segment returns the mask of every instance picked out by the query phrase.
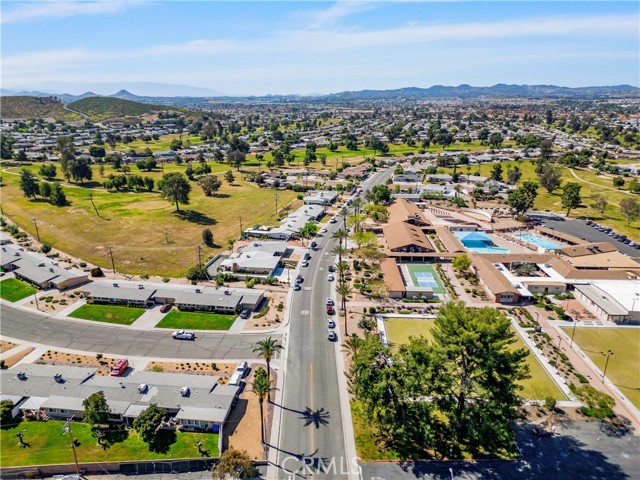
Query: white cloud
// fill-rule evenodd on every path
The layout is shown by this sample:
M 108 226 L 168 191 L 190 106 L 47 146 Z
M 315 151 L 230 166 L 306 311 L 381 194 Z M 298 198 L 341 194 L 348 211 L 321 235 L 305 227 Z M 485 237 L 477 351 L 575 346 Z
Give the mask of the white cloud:
M 358 13 L 374 9 L 376 7 L 372 3 L 364 1 L 354 1 L 342 0 L 333 4 L 328 8 L 321 10 L 314 10 L 298 13 L 310 20 L 310 28 L 319 28 L 331 25 L 334 25 L 344 18 Z
M 7 11 L 5 6 L 13 2 L 5 2 L 0 21 L 4 24 L 25 22 L 43 19 L 63 18 L 72 16 L 83 15 L 97 15 L 117 13 L 139 5 L 143 2 L 135 1 L 119 1 L 101 0 L 89 2 L 82 1 L 78 2 L 62 2 L 54 1 L 23 3 L 14 2 L 17 6 Z

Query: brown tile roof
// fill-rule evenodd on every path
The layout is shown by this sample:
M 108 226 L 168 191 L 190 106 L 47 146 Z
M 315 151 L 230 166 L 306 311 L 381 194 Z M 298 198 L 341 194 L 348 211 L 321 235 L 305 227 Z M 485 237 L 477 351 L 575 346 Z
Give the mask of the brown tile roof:
M 431 224 L 426 218 L 423 212 L 416 204 L 401 198 L 397 198 L 388 208 L 388 213 L 389 223 L 394 223 L 408 220 L 417 221 L 422 224 L 429 225 Z
M 541 226 L 535 226 L 534 229 L 540 233 L 560 239 L 560 240 L 573 245 L 577 245 L 587 243 L 584 239 L 568 234 L 560 232 L 556 230 Z
M 387 258 L 381 261 L 380 266 L 382 270 L 385 284 L 388 292 L 405 292 L 406 290 L 403 280 L 398 268 L 396 260 L 392 258 Z
M 511 285 L 510 281 L 499 272 L 494 266 L 492 260 L 478 255 L 470 255 L 470 257 L 476 270 L 477 274 L 481 281 L 485 284 L 492 294 L 497 295 L 504 293 L 512 293 L 519 296 L 519 292 Z
M 610 243 L 606 242 L 599 242 L 595 243 L 589 243 L 581 245 L 577 245 L 555 250 L 555 252 L 569 257 L 578 257 L 588 255 L 593 255 L 599 253 L 605 253 L 617 251 L 617 248 Z
M 434 251 L 433 247 L 424 233 L 420 228 L 405 222 L 400 222 L 390 223 L 382 227 L 383 234 L 389 250 L 394 250 L 406 248 L 411 246 L 415 246 L 428 251 Z
M 640 264 L 633 259 L 625 255 L 618 251 L 613 251 L 611 252 L 574 257 L 568 257 L 567 260 L 575 267 L 579 269 L 590 269 L 625 270 L 640 270 Z
M 446 228 L 441 226 L 435 226 L 435 232 L 437 236 L 446 250 L 451 253 L 460 252 L 464 252 L 465 249 L 457 237 Z

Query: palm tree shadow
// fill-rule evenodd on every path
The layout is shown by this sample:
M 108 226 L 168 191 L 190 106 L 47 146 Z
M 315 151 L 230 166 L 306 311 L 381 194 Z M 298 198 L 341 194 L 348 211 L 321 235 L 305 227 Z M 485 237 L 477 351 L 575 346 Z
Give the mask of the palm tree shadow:
M 305 427 L 313 424 L 317 430 L 321 425 L 328 425 L 329 423 L 330 413 L 321 408 L 315 411 L 308 407 L 302 412 L 302 416 L 300 418 L 305 420 Z

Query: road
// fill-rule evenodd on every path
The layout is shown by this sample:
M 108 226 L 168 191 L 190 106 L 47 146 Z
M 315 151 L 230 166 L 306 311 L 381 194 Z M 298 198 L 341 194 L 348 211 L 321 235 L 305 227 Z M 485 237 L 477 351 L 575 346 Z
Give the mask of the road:
M 47 346 L 110 354 L 159 358 L 218 359 L 231 359 L 235 360 L 257 358 L 253 350 L 255 343 L 267 335 L 261 334 L 229 334 L 207 333 L 198 334 L 195 341 L 186 341 L 174 340 L 168 331 L 147 331 L 131 329 L 93 322 L 73 321 L 55 318 L 34 312 L 30 312 L 3 304 L 1 308 L 1 333 L 3 337 L 43 344 Z M 280 341 L 281 335 L 269 335 Z
M 349 478 L 347 473 L 351 460 L 347 458 L 337 375 L 344 375 L 336 369 L 336 345 L 327 339 L 327 318 L 325 302 L 328 296 L 338 299 L 332 294 L 332 282 L 327 281 L 328 267 L 336 261 L 330 252 L 336 244 L 333 234 L 343 223 L 339 222 L 335 224 L 326 224 L 328 232 L 318 239 L 318 250 L 312 254 L 309 266 L 301 269 L 304 280 L 301 291 L 294 292 L 290 310 L 291 319 L 289 329 L 286 371 L 282 405 L 274 408 L 282 408 L 277 460 L 277 478 Z M 383 183 L 390 174 L 390 169 L 374 173 L 362 186 L 365 191 L 378 183 Z M 308 468 L 305 464 L 314 466 Z

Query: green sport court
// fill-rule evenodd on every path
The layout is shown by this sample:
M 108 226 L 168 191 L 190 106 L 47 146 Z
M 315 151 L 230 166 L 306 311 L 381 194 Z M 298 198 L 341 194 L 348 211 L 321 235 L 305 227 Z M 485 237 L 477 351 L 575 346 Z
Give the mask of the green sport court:
M 445 294 L 445 289 L 434 267 L 429 264 L 399 264 L 409 272 L 409 276 L 414 286 L 419 287 L 431 287 L 434 294 Z M 405 275 L 405 281 L 409 281 L 408 280 Z

